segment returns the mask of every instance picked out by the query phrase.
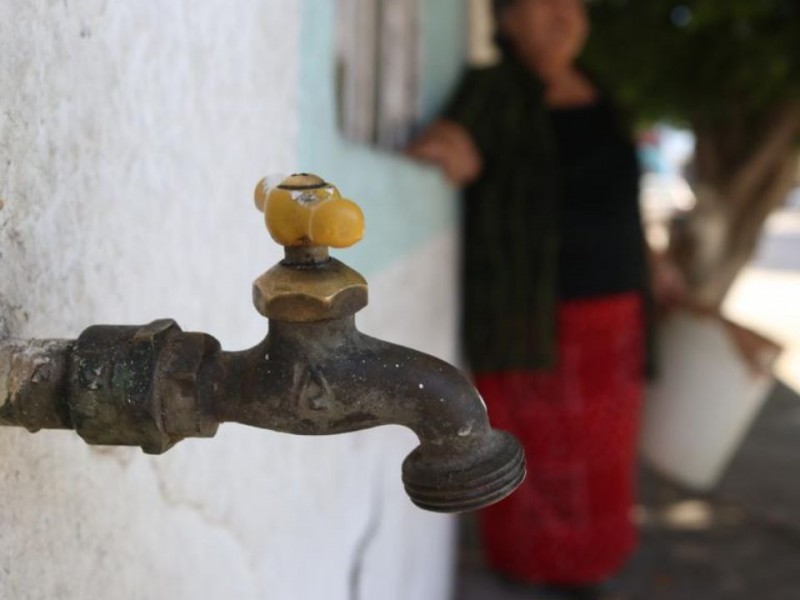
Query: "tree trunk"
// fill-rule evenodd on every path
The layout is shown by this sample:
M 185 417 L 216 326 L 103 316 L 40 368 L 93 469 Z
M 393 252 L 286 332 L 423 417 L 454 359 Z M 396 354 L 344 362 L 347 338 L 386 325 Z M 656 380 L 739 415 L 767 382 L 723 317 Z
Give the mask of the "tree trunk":
M 747 264 L 756 250 L 763 226 L 770 213 L 784 202 L 797 177 L 799 155 L 797 141 L 800 131 L 800 105 L 793 103 L 775 109 L 760 117 L 734 117 L 712 127 L 695 126 L 696 144 L 695 157 L 689 179 L 698 200 L 694 210 L 677 216 L 672 223 L 670 239 L 670 254 L 685 275 L 691 301 L 710 308 L 719 308 L 741 269 Z

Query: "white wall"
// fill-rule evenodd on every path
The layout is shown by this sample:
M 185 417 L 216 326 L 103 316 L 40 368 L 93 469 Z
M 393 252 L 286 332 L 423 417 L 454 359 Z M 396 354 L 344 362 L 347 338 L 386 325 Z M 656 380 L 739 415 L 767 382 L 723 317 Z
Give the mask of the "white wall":
M 265 322 L 250 305 L 250 282 L 280 257 L 250 200 L 255 181 L 265 173 L 296 170 L 299 5 L 291 0 L 234 0 L 111 2 L 96 0 L 4 0 L 0 5 L 0 331 L 19 337 L 73 337 L 92 323 L 142 323 L 164 316 L 175 317 L 184 329 L 209 331 L 228 349 L 244 348 L 264 337 Z M 162 457 L 147 457 L 136 449 L 87 447 L 74 433 L 0 429 L 0 599 L 318 599 L 442 599 L 448 595 L 453 521 L 412 508 L 402 491 L 399 462 L 416 443 L 412 434 L 398 427 L 312 440 L 224 424 L 215 439 L 184 441 Z M 454 359 L 454 236 L 448 232 L 417 248 L 371 280 L 372 305 L 363 314 L 363 328 L 372 333 Z

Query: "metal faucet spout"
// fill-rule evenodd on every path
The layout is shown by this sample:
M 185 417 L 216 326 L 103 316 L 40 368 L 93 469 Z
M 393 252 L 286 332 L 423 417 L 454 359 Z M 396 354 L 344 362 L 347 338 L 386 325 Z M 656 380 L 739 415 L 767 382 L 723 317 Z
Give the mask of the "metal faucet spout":
M 409 427 L 419 437 L 420 445 L 406 460 L 403 468 L 404 484 L 413 501 L 425 509 L 447 512 L 469 510 L 497 500 L 514 490 L 524 476 L 523 453 L 511 435 L 491 430 L 485 406 L 476 390 L 458 370 L 437 358 L 358 333 L 352 317 L 311 323 L 270 322 L 270 332 L 265 341 L 247 352 L 223 355 L 220 359 L 220 384 L 206 387 L 225 391 L 210 402 L 218 419 L 295 434 L 328 435 L 393 424 Z
M 377 425 L 396 424 L 412 428 L 423 441 L 435 445 L 447 438 L 467 437 L 489 429 L 485 407 L 474 389 L 455 368 L 433 357 L 361 334 L 356 328 L 352 317 L 313 323 L 291 323 L 271 322 L 267 338 L 253 349 L 239 353 L 225 353 L 219 360 L 223 377 L 218 389 L 225 390 L 225 397 L 214 400 L 218 418 L 290 433 L 321 435 L 358 430 Z M 436 413 L 437 419 L 427 418 Z

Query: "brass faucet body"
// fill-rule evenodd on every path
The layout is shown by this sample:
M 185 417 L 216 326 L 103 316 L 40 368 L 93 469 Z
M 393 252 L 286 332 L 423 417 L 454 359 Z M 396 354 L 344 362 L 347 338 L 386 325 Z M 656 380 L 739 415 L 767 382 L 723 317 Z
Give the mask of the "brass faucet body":
M 42 429 L 73 429 L 89 444 L 138 446 L 151 455 L 163 453 L 180 440 L 191 437 L 213 437 L 220 423 L 235 422 L 271 430 L 302 435 L 330 435 L 393 424 L 411 428 L 421 442 L 403 463 L 403 482 L 414 504 L 431 511 L 450 512 L 477 509 L 506 497 L 523 481 L 525 470 L 522 448 L 513 436 L 491 429 L 484 403 L 474 388 L 458 370 L 439 359 L 364 335 L 356 329 L 354 314 L 367 304 L 367 284 L 361 275 L 328 255 L 327 248 L 308 244 L 286 247 L 286 258 L 254 282 L 254 305 L 269 321 L 268 336 L 254 348 L 239 352 L 225 352 L 211 335 L 183 331 L 173 320 L 160 320 L 144 326 L 97 325 L 88 328 L 75 340 L 0 340 L 0 425 L 24 427 L 33 432 Z

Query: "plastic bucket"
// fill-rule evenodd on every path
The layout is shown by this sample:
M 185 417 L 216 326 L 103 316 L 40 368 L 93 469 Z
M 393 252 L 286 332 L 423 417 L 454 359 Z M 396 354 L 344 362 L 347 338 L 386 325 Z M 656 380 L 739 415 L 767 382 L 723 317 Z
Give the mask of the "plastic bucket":
M 770 368 L 781 351 L 777 345 L 745 329 L 726 322 L 719 318 L 680 312 L 668 317 L 659 330 L 659 379 L 648 389 L 643 418 L 641 448 L 644 458 L 658 471 L 681 484 L 699 491 L 707 491 L 716 486 L 768 396 L 774 382 Z M 745 359 L 742 348 L 742 337 L 757 344 L 759 369 Z

